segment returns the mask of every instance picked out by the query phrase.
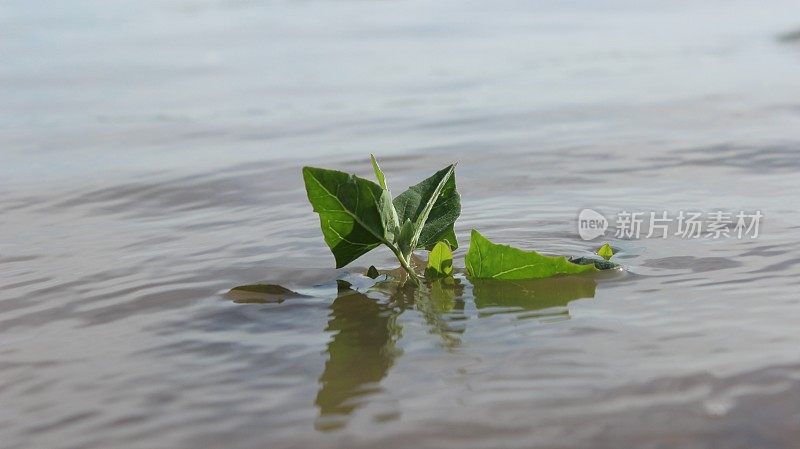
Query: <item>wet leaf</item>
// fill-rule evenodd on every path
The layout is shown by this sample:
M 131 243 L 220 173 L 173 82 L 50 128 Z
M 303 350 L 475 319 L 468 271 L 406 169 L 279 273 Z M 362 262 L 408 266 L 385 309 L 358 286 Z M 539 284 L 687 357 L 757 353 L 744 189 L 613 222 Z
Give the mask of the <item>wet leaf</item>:
M 466 265 L 468 273 L 471 277 L 478 279 L 530 279 L 545 278 L 562 274 L 575 274 L 598 270 L 592 265 L 580 265 L 572 263 L 563 256 L 546 256 L 534 251 L 526 251 L 506 245 L 496 244 L 488 240 L 476 230 L 472 230 L 470 246 L 466 256 Z
M 454 250 L 458 248 L 458 244 L 453 226 L 452 225 L 443 233 L 442 233 L 439 239 L 440 242 L 444 242 L 448 245 L 450 249 Z M 427 248 L 428 250 L 433 249 L 431 248 Z
M 382 216 L 378 208 L 378 201 L 383 191 L 380 186 L 368 180 L 339 171 L 310 167 L 303 167 L 303 175 L 308 198 L 314 209 L 319 215 L 321 228 L 326 242 L 335 257 L 337 269 L 343 267 L 386 241 Z
M 388 242 L 396 242 L 399 230 L 399 224 L 397 215 L 393 205 L 391 193 L 387 190 L 383 190 L 378 202 L 378 208 L 381 218 L 384 231 L 384 240 Z
M 375 266 L 370 266 L 367 271 L 366 276 L 375 279 L 380 275 L 379 271 L 377 270 Z
M 370 156 L 374 171 L 379 184 L 383 190 L 378 201 L 378 209 L 381 216 L 384 230 L 384 240 L 390 242 L 395 242 L 399 229 L 399 222 L 396 211 L 393 204 L 393 199 L 384 175 L 375 157 L 372 153 Z
M 601 256 L 602 257 L 606 260 L 608 260 L 612 257 L 614 253 L 612 248 L 611 247 L 608 243 L 606 243 L 600 247 L 597 251 L 597 255 Z
M 420 247 L 431 249 L 439 240 L 456 249 L 457 245 L 453 224 L 460 213 L 460 199 L 455 187 L 454 165 L 449 166 L 409 189 L 398 197 L 393 199 L 383 172 L 380 168 L 375 157 L 371 155 L 373 169 L 380 185 L 368 180 L 339 171 L 310 167 L 303 167 L 303 176 L 308 198 L 320 218 L 320 225 L 326 242 L 335 257 L 337 269 L 343 267 L 381 244 L 386 245 L 394 254 L 415 285 L 420 286 L 419 277 L 410 263 L 413 252 Z
M 430 252 L 427 265 L 425 272 L 425 276 L 430 279 L 433 279 L 445 277 L 451 277 L 453 274 L 453 258 L 452 253 L 448 244 L 444 242 L 438 242 Z
M 438 242 L 444 240 L 450 245 L 451 249 L 457 249 L 453 226 L 461 211 L 460 197 L 456 190 L 455 177 L 455 165 L 450 165 L 432 176 L 413 186 L 395 198 L 394 203 L 400 223 L 410 220 L 415 226 L 415 239 L 412 246 L 425 248 L 430 250 Z
M 289 298 L 296 297 L 302 298 L 307 296 L 293 291 L 282 286 L 274 284 L 251 284 L 234 287 L 230 290 L 228 294 L 236 303 L 280 303 Z
M 414 226 L 412 222 L 408 219 L 406 219 L 399 231 L 397 239 L 397 245 L 400 250 L 403 254 L 410 254 L 414 249 L 413 244 L 414 230 Z
M 579 257 L 577 258 L 571 258 L 568 260 L 572 263 L 580 265 L 593 265 L 599 270 L 607 270 L 620 268 L 620 265 L 613 262 L 600 259 L 584 257 Z
M 380 168 L 374 154 L 370 154 L 372 164 L 375 175 L 377 180 L 382 189 L 387 190 L 388 189 L 384 174 Z

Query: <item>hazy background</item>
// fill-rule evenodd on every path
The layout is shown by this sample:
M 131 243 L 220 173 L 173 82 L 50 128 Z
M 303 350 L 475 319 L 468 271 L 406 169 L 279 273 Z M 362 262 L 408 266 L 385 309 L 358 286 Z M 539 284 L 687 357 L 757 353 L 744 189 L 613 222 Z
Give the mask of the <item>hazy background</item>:
M 379 1 L 87 1 L 45 2 L 4 0 L 0 6 L 0 140 L 4 182 L 94 176 L 157 170 L 195 171 L 247 162 L 290 157 L 297 161 L 332 155 L 407 154 L 432 148 L 445 149 L 454 156 L 470 151 L 531 150 L 590 142 L 616 146 L 647 145 L 667 149 L 686 144 L 751 142 L 757 130 L 777 142 L 791 138 L 797 115 L 799 46 L 777 44 L 777 35 L 798 29 L 798 2 L 724 1 L 545 1 L 451 2 Z

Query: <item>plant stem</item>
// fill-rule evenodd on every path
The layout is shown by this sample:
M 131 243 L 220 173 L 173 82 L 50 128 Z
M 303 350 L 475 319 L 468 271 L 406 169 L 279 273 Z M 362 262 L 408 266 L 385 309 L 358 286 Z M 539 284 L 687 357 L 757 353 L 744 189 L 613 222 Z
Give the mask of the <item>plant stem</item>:
M 409 277 L 415 285 L 415 286 L 419 287 L 421 284 L 419 277 L 410 265 L 407 256 L 405 256 L 397 249 L 393 247 L 390 247 L 398 259 L 403 269 L 405 270 Z

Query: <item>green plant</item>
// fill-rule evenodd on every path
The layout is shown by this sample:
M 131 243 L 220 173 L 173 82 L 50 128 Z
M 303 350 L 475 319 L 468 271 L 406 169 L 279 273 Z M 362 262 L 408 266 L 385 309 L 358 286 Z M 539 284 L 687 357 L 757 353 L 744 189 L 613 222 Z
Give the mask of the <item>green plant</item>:
M 604 243 L 597 251 L 597 255 L 601 256 L 604 260 L 608 261 L 614 254 L 612 247 L 607 243 Z
M 456 190 L 455 177 L 455 165 L 448 166 L 393 198 L 384 175 L 373 155 L 372 164 L 378 183 L 339 171 L 305 166 L 302 171 L 308 198 L 315 212 L 319 214 L 321 227 L 325 241 L 333 253 L 337 268 L 343 267 L 369 251 L 383 244 L 393 252 L 411 280 L 419 286 L 421 280 L 411 266 L 411 254 L 418 248 L 432 249 L 438 241 L 444 242 L 452 249 L 458 248 L 453 225 L 460 213 L 460 197 Z
M 429 279 L 434 279 L 447 277 L 451 277 L 453 274 L 453 258 L 452 253 L 448 245 L 443 242 L 438 242 L 430 252 L 429 254 L 427 266 L 425 272 L 425 277 Z
M 424 275 L 429 279 L 453 277 L 452 250 L 458 248 L 453 226 L 460 213 L 460 199 L 455 182 L 455 164 L 448 166 L 394 198 L 389 190 L 386 179 L 375 158 L 371 155 L 372 166 L 378 183 L 339 171 L 312 167 L 303 167 L 303 175 L 308 198 L 319 217 L 323 235 L 335 258 L 337 268 L 341 268 L 378 246 L 385 245 L 393 252 L 409 277 L 416 285 L 420 285 L 420 278 L 411 265 L 411 254 L 420 247 L 431 251 Z M 607 243 L 596 252 L 606 260 L 586 258 L 568 259 L 563 256 L 546 256 L 533 251 L 526 251 L 506 245 L 496 244 L 487 239 L 476 230 L 472 230 L 470 246 L 466 256 L 467 275 L 475 279 L 495 279 L 512 280 L 545 278 L 557 275 L 582 273 L 618 267 L 608 260 L 614 253 Z M 369 277 L 376 278 L 379 272 L 370 266 Z
M 565 256 L 546 256 L 534 251 L 526 251 L 506 245 L 493 243 L 482 235 L 476 230 L 472 230 L 471 236 L 470 247 L 466 256 L 466 267 L 469 275 L 477 279 L 496 279 L 513 280 L 545 278 L 560 274 L 575 274 L 598 270 L 593 264 L 581 265 L 570 262 Z

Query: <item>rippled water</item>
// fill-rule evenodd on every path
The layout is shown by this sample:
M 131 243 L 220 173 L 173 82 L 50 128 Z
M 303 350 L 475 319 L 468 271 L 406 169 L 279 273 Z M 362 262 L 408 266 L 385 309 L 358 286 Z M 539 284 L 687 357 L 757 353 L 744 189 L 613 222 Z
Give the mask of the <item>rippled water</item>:
M 35 2 L 11 0 L 0 5 L 0 322 L 0 447 L 15 448 L 565 447 L 763 448 L 794 447 L 800 436 L 799 176 L 800 166 L 800 48 L 791 33 L 800 25 L 800 6 L 794 2 L 468 2 L 259 2 L 239 1 Z M 764 217 L 758 239 L 612 239 L 626 274 L 488 286 L 459 274 L 455 286 L 433 286 L 430 295 L 395 289 L 337 291 L 336 278 L 358 280 L 365 267 L 395 268 L 389 251 L 376 251 L 337 272 L 303 191 L 299 167 L 308 164 L 352 170 L 369 177 L 368 152 L 376 152 L 397 192 L 454 160 L 462 199 L 456 267 L 461 269 L 471 227 L 495 240 L 555 254 L 586 255 L 598 245 L 577 237 L 577 212 L 587 206 L 611 216 L 621 210 L 762 210 Z M 233 286 L 261 281 L 278 283 L 300 294 L 278 302 L 246 304 L 226 292 Z

